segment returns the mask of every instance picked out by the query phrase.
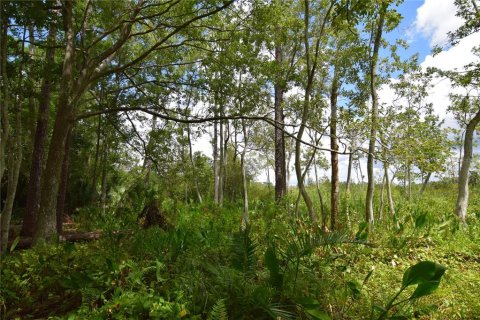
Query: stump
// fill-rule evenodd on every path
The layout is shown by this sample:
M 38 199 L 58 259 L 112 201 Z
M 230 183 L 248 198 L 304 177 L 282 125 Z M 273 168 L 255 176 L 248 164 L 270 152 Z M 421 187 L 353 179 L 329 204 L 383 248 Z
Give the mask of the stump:
M 168 229 L 169 225 L 168 221 L 165 215 L 161 210 L 158 201 L 154 200 L 144 207 L 144 208 L 139 216 L 139 221 L 143 229 L 145 229 L 153 226 L 157 226 L 164 230 Z

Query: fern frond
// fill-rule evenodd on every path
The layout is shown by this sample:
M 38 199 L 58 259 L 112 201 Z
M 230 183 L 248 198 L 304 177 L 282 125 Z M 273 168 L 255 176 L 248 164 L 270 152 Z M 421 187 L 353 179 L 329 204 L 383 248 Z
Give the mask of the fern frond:
M 254 240 L 250 237 L 250 233 L 249 228 L 238 232 L 233 235 L 232 248 L 232 266 L 245 274 L 254 273 L 256 265 L 256 255 L 257 245 Z
M 225 300 L 223 299 L 219 299 L 214 305 L 211 310 L 209 315 L 208 320 L 228 320 L 228 313 L 225 304 Z

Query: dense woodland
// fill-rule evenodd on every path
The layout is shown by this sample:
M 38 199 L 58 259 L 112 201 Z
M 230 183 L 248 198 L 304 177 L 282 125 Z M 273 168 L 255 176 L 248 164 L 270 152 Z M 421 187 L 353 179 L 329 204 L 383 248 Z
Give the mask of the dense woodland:
M 397 12 L 402 0 L 101 0 L 11 1 L 0 1 L 0 174 L 1 226 L 0 319 L 480 319 L 480 195 L 480 162 L 475 153 L 480 110 L 479 90 L 480 60 L 457 70 L 421 69 L 417 55 L 405 58 L 406 39 L 388 40 L 387 35 L 397 28 L 403 17 Z M 455 0 L 457 13 L 464 25 L 449 34 L 449 43 L 434 50 L 435 55 L 480 30 L 480 3 L 476 0 Z M 446 127 L 428 99 L 429 91 L 441 78 L 452 83 L 448 113 L 458 121 L 455 128 Z M 396 97 L 386 102 L 381 93 L 387 87 Z

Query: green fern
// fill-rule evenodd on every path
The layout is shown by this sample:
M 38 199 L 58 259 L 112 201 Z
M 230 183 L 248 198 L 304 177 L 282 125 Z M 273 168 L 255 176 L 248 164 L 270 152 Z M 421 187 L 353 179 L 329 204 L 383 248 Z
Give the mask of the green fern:
M 227 310 L 225 304 L 225 300 L 223 299 L 219 299 L 214 305 L 211 310 L 208 319 L 211 320 L 228 320 L 228 315 Z
M 255 273 L 256 261 L 256 255 L 257 245 L 254 240 L 250 236 L 250 228 L 238 232 L 233 235 L 232 248 L 232 266 L 246 275 Z

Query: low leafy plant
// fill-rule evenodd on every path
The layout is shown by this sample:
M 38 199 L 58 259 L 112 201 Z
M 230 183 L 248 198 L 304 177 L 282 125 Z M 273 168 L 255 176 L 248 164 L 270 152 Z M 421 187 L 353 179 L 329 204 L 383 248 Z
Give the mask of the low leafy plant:
M 429 261 L 422 261 L 408 268 L 404 273 L 401 287 L 395 295 L 390 300 L 385 307 L 374 305 L 373 310 L 379 310 L 380 314 L 377 319 L 379 320 L 388 319 L 408 319 L 407 317 L 399 316 L 395 316 L 396 311 L 389 317 L 392 310 L 396 307 L 409 302 L 412 302 L 420 298 L 431 294 L 438 288 L 440 281 L 446 270 L 445 266 Z M 399 298 L 404 291 L 409 287 L 413 286 L 417 285 L 413 293 L 406 298 L 399 300 Z

